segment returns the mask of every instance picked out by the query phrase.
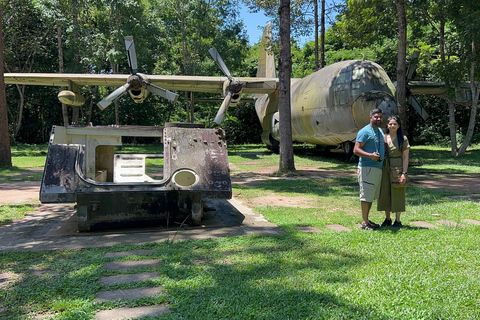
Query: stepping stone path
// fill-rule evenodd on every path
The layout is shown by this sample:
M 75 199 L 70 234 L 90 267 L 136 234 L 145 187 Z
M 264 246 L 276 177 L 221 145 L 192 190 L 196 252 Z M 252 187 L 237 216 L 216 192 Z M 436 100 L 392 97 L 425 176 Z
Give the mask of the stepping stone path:
M 137 269 L 153 268 L 159 264 L 159 259 L 144 259 L 140 260 L 114 261 L 104 263 L 104 269 L 112 271 L 129 272 L 124 274 L 100 277 L 100 283 L 106 286 L 146 281 L 156 279 L 161 275 L 157 272 L 143 272 L 131 273 Z M 156 316 L 170 312 L 168 306 L 164 304 L 162 305 L 136 307 L 124 307 L 116 309 L 98 311 L 95 315 L 95 319 L 100 320 L 133 319 L 148 316 Z M 148 297 L 154 297 L 163 294 L 163 286 L 156 287 L 142 287 L 129 289 L 107 290 L 100 292 L 96 297 L 96 301 L 100 302 L 110 301 L 120 299 L 133 300 Z M 104 257 L 116 259 L 131 256 L 147 255 L 152 253 L 156 250 L 135 250 L 120 252 L 107 252 Z
M 159 259 L 143 259 L 139 260 L 117 261 L 106 262 L 104 265 L 105 270 L 124 272 L 124 274 L 100 277 L 100 283 L 106 287 L 117 284 L 123 284 L 147 281 L 160 277 L 159 273 L 155 271 L 151 272 L 133 272 L 137 269 L 141 270 L 147 268 L 152 268 L 158 265 Z M 135 307 L 125 307 L 108 310 L 101 310 L 95 314 L 95 319 L 100 320 L 133 319 L 149 316 L 158 316 L 165 313 L 171 312 L 166 304 L 147 306 Z M 100 292 L 96 297 L 96 301 L 101 302 L 110 301 L 120 299 L 133 300 L 148 297 L 154 297 L 164 293 L 164 289 L 161 285 L 157 287 L 142 287 L 129 289 L 107 290 Z M 107 252 L 104 257 L 114 259 L 118 259 L 130 256 L 147 256 L 156 250 L 135 250 L 119 252 Z M 431 229 L 440 227 L 434 224 L 423 221 L 412 221 L 408 224 L 417 227 Z M 443 219 L 435 220 L 436 223 L 449 227 L 464 227 L 464 225 L 454 221 Z M 342 231 L 351 232 L 351 229 L 340 224 L 331 224 L 326 226 L 327 229 L 340 232 Z M 311 226 L 297 226 L 297 229 L 303 232 L 311 234 L 323 232 L 319 229 Z M 480 225 L 480 221 L 471 219 L 462 219 L 462 222 L 471 224 Z

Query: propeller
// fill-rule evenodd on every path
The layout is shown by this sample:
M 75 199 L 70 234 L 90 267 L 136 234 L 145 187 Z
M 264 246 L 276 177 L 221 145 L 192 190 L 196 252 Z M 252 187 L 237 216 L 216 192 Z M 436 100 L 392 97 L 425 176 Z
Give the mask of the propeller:
M 409 82 L 412 78 L 414 74 L 418 64 L 418 60 L 420 53 L 419 51 L 415 50 L 412 55 L 410 64 L 409 65 L 407 69 L 406 76 L 406 95 L 407 99 L 414 108 L 420 115 L 423 119 L 424 120 L 426 120 L 429 116 L 429 115 L 412 94 L 408 85 Z
M 419 51 L 414 51 L 412 55 L 411 60 L 406 72 L 406 97 L 409 102 L 424 120 L 426 120 L 429 116 L 429 115 L 426 111 L 420 104 L 418 101 L 411 92 L 408 84 L 415 72 L 417 65 L 418 65 Z M 397 87 L 397 82 L 394 82 L 395 87 Z
M 130 92 L 135 102 L 143 102 L 149 91 L 157 95 L 174 102 L 178 99 L 178 95 L 175 93 L 149 83 L 147 76 L 144 75 L 138 72 L 138 68 L 135 48 L 133 38 L 132 36 L 125 36 L 125 43 L 130 71 L 131 75 L 127 78 L 127 83 L 118 88 L 97 103 L 98 107 L 103 110 L 104 109 L 127 92 Z M 131 92 L 135 90 L 135 93 Z
M 244 83 L 232 77 L 230 72 L 220 55 L 216 49 L 216 48 L 212 47 L 209 52 L 213 59 L 228 79 L 228 83 L 226 85 L 228 91 L 218 111 L 214 120 L 215 124 L 221 124 L 226 114 L 228 108 L 234 96 L 239 96 L 243 88 Z

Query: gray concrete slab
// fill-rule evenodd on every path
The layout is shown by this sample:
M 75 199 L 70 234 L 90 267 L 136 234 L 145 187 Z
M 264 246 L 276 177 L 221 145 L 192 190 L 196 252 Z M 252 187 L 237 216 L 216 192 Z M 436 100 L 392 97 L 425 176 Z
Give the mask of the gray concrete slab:
M 439 227 L 435 225 L 424 221 L 411 221 L 410 224 L 417 227 L 425 228 L 430 229 L 435 229 Z
M 25 218 L 0 227 L 0 251 L 32 250 L 34 251 L 45 250 L 75 249 L 135 244 L 154 243 L 169 241 L 193 240 L 244 235 L 276 235 L 284 233 L 282 229 L 266 220 L 262 215 L 241 204 L 241 202 L 235 199 L 229 200 L 208 200 L 204 202 L 211 209 L 205 212 L 201 226 L 181 225 L 167 226 L 159 226 L 144 228 L 102 229 L 80 233 L 76 231 L 76 212 L 73 204 L 41 204 L 36 211 Z
M 142 317 L 151 316 L 159 316 L 166 313 L 169 313 L 170 311 L 167 305 L 158 305 L 156 306 L 147 306 L 128 308 L 127 307 L 110 310 L 103 310 L 96 313 L 95 319 L 100 320 L 114 320 L 133 319 L 137 319 Z
M 480 221 L 479 220 L 469 219 L 462 219 L 462 221 L 468 223 L 478 225 L 480 225 Z
M 125 299 L 131 300 L 149 297 L 154 297 L 162 293 L 164 287 L 160 286 L 158 287 L 145 287 L 129 289 L 123 289 L 107 291 L 102 291 L 97 295 L 95 300 L 99 302 L 112 301 L 112 300 Z
M 157 272 L 143 272 L 141 273 L 129 274 L 125 274 L 109 276 L 102 276 L 100 279 L 100 283 L 103 285 L 126 284 L 127 283 L 147 281 L 156 279 L 160 277 L 160 274 Z
M 159 259 L 149 259 L 145 260 L 136 260 L 120 261 L 116 261 L 106 262 L 104 265 L 104 269 L 108 270 L 119 271 L 123 271 L 137 269 L 157 267 L 159 263 Z
M 296 228 L 301 231 L 307 233 L 318 233 L 323 232 L 319 229 L 311 226 L 297 226 Z
M 441 219 L 437 220 L 437 222 L 445 226 L 450 227 L 465 227 L 465 225 L 459 223 L 451 220 L 444 219 Z
M 353 231 L 351 229 L 340 224 L 328 224 L 326 227 L 331 230 L 336 231 L 342 231 L 349 232 Z
M 138 250 L 123 251 L 117 252 L 109 252 L 105 253 L 104 257 L 107 258 L 117 258 L 129 256 L 141 256 L 148 255 L 156 251 L 155 249 L 140 249 Z

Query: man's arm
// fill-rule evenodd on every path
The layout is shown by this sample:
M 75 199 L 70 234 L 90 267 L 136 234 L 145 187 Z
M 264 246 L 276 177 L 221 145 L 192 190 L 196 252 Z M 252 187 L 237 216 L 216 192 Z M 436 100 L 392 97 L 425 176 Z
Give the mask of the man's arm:
M 365 151 L 362 149 L 365 144 L 357 141 L 356 140 L 353 152 L 356 155 L 360 157 L 364 157 L 369 158 L 374 161 L 378 161 L 379 158 L 380 160 L 380 155 L 375 153 L 369 153 Z

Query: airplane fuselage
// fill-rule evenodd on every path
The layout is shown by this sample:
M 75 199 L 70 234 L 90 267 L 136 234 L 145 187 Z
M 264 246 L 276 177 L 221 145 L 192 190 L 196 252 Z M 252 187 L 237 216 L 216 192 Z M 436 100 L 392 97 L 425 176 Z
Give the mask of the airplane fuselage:
M 305 142 L 319 145 L 336 146 L 355 139 L 358 130 L 369 123 L 369 111 L 375 108 L 380 108 L 384 114 L 384 118 L 397 113 L 397 107 L 395 101 L 395 87 L 382 67 L 372 61 L 352 60 L 347 60 L 330 65 L 302 79 L 292 79 L 291 92 L 291 115 L 292 135 L 294 142 Z M 258 96 L 256 102 L 256 110 L 263 128 L 262 140 L 268 145 L 272 145 L 272 139 L 279 141 L 278 93 L 268 95 Z

